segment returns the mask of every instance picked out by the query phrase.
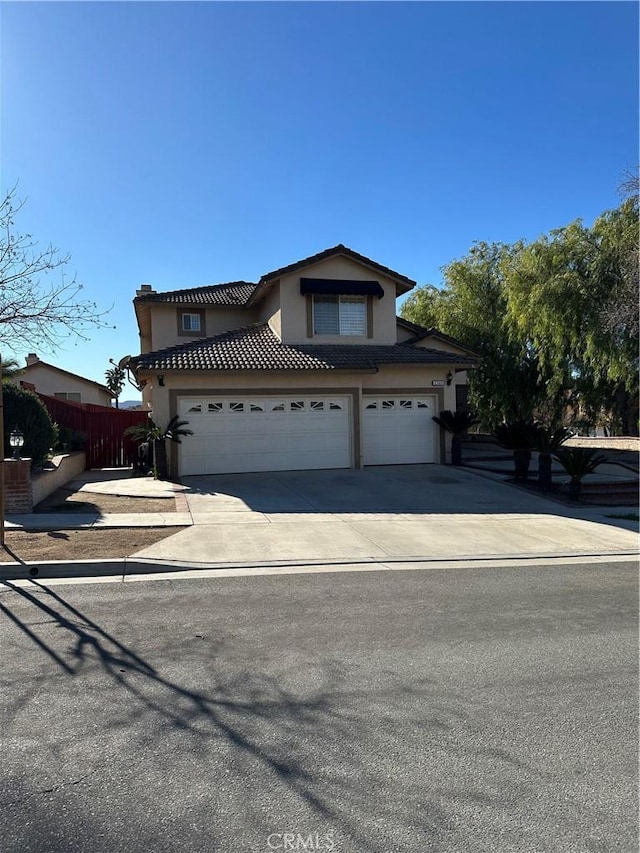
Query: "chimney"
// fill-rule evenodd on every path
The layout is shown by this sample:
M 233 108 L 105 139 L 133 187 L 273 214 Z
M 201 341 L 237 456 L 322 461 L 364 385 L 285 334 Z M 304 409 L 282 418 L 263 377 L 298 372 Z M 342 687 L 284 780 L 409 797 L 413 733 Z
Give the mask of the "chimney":
M 26 366 L 29 366 L 36 363 L 40 360 L 36 353 L 29 353 L 26 357 Z
M 155 291 L 152 286 L 153 285 L 147 284 L 141 284 L 139 289 L 136 292 L 136 297 L 138 297 L 155 293 Z

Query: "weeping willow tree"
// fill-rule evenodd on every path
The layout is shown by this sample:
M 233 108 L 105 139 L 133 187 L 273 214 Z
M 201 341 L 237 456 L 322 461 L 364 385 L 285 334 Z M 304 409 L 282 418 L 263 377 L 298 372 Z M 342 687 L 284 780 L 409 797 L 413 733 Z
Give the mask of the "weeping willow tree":
M 442 289 L 431 287 L 422 288 L 404 303 L 402 313 L 405 318 L 426 326 L 435 326 L 445 333 L 460 339 L 479 354 L 479 365 L 469 374 L 470 406 L 480 419 L 484 428 L 492 429 L 503 421 L 527 421 L 533 417 L 534 411 L 545 404 L 547 397 L 547 384 L 541 370 L 539 355 L 531 341 L 515 333 L 509 318 L 509 296 L 508 277 L 524 247 L 522 243 L 508 244 L 477 242 L 466 256 L 447 265 L 443 270 L 445 285 Z
M 537 240 L 522 250 L 509 278 L 508 320 L 514 336 L 531 342 L 539 357 L 541 373 L 547 378 L 550 397 L 564 392 L 575 414 L 592 424 L 602 420 L 614 432 L 637 433 L 638 359 L 638 286 L 637 263 L 634 271 L 633 258 L 637 259 L 638 208 L 637 199 L 627 199 L 617 210 L 605 212 L 590 229 L 578 221 Z M 628 298 L 635 290 L 635 299 Z
M 578 220 L 531 243 L 508 244 L 477 242 L 464 257 L 445 266 L 443 288 L 425 286 L 405 302 L 401 315 L 416 323 L 437 328 L 464 341 L 481 355 L 480 366 L 470 374 L 470 401 L 485 427 L 491 429 L 503 421 L 525 421 L 537 417 L 554 426 L 581 419 L 586 424 L 606 423 L 613 432 L 638 433 L 638 197 L 635 193 L 614 210 L 603 213 L 590 228 Z

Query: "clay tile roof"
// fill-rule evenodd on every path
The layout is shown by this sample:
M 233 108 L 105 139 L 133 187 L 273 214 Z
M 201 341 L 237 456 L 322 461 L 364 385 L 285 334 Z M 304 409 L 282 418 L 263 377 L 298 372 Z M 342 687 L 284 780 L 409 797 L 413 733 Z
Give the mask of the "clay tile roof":
M 258 284 L 242 281 L 225 283 L 158 293 L 154 292 L 135 297 L 135 303 L 157 302 L 179 304 L 245 306 Z
M 146 353 L 132 359 L 132 368 L 153 371 L 180 370 L 330 370 L 344 369 L 357 370 L 374 370 L 381 364 L 447 364 L 469 367 L 474 364 L 474 360 L 461 355 L 425 348 L 414 348 L 398 345 L 288 345 L 281 342 L 266 324 L 254 324 L 214 337 L 190 342 L 154 352 Z

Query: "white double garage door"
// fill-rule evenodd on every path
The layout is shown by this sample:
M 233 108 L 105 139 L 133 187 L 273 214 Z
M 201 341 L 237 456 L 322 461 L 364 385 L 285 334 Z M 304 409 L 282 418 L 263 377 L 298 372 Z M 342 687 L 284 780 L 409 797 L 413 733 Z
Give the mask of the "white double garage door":
M 202 474 L 340 468 L 354 468 L 354 437 L 352 396 L 247 396 L 198 398 L 178 397 L 178 415 L 188 422 L 195 435 L 183 439 L 179 447 L 179 473 L 183 476 Z M 436 461 L 436 432 L 432 416 L 437 413 L 435 396 L 386 395 L 378 396 L 365 395 L 362 399 L 361 434 L 363 465 L 427 463 Z

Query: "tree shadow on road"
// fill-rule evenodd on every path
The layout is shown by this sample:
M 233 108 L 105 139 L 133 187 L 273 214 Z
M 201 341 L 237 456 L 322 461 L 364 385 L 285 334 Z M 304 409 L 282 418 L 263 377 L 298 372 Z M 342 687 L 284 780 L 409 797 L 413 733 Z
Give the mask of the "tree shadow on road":
M 146 739 L 144 724 L 152 720 L 157 744 L 172 744 L 197 760 L 218 761 L 223 753 L 226 768 L 239 779 L 246 793 L 246 832 L 250 833 L 261 851 L 268 832 L 280 829 L 257 803 L 266 783 L 276 781 L 286 799 L 302 804 L 302 811 L 354 846 L 336 847 L 366 853 L 381 853 L 405 847 L 439 850 L 438 837 L 453 830 L 455 806 L 466 800 L 476 804 L 481 790 L 453 782 L 446 769 L 451 760 L 473 762 L 488 756 L 502 780 L 508 781 L 512 795 L 518 790 L 522 766 L 507 749 L 479 745 L 463 733 L 471 721 L 465 698 L 443 690 L 429 678 L 416 678 L 408 684 L 391 672 L 384 672 L 375 689 L 357 687 L 346 667 L 328 661 L 313 667 L 285 666 L 277 676 L 265 674 L 257 661 L 254 671 L 238 670 L 214 641 L 199 637 L 181 645 L 168 636 L 156 653 L 164 671 L 82 613 L 52 588 L 33 581 L 33 589 L 4 582 L 22 600 L 19 607 L 0 603 L 0 610 L 35 643 L 65 675 L 77 678 L 90 675 L 98 667 L 107 680 L 98 682 L 106 700 L 124 712 L 110 716 L 108 725 Z M 420 766 L 406 767 L 406 744 L 413 739 L 423 755 L 426 744 L 435 762 L 443 763 L 441 785 L 430 790 L 421 783 Z M 24 603 L 46 617 L 46 624 L 65 631 L 51 642 L 36 634 L 33 621 L 24 618 Z M 186 660 L 195 660 L 206 689 L 182 683 L 168 672 L 187 672 Z

